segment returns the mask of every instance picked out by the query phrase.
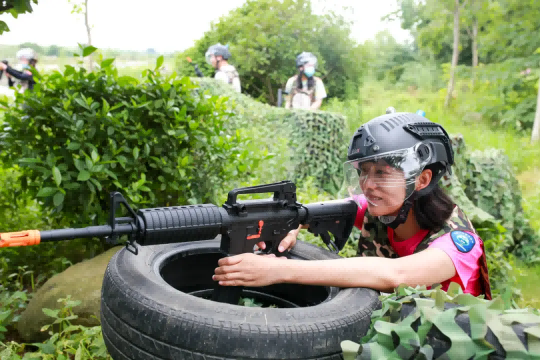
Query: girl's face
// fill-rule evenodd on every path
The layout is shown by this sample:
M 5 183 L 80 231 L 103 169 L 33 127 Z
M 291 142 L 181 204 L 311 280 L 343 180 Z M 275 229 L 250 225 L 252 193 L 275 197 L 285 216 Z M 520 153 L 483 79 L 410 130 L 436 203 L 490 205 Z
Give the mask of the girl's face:
M 359 176 L 359 184 L 363 193 L 368 201 L 368 210 L 370 214 L 374 216 L 391 215 L 396 215 L 406 198 L 406 188 L 407 186 L 403 171 L 397 169 L 388 165 L 383 159 L 378 161 L 362 163 L 357 171 Z

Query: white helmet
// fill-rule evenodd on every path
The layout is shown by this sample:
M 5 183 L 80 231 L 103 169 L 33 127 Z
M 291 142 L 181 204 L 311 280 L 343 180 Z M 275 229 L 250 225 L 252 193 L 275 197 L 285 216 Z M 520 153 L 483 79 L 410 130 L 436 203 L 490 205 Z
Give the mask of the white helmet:
M 22 49 L 21 49 L 17 52 L 16 57 L 18 60 L 25 59 L 29 61 L 33 59 L 37 60 L 37 55 L 35 51 L 33 49 L 29 48 L 24 48 Z

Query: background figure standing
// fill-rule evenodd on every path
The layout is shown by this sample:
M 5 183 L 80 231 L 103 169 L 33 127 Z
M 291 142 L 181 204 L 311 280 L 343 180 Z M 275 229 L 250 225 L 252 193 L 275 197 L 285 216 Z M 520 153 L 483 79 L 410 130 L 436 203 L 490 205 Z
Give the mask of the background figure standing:
M 235 90 L 240 93 L 241 91 L 241 85 L 239 75 L 237 71 L 234 66 L 228 63 L 228 60 L 231 56 L 228 46 L 217 43 L 217 44 L 210 46 L 205 55 L 206 61 L 216 69 L 215 78 L 224 82 L 232 85 Z
M 3 62 L 0 62 L 0 70 L 4 70 L 8 78 L 8 82 L 10 87 L 14 86 L 13 77 L 19 80 L 21 87 L 21 91 L 32 90 L 35 83 L 32 72 L 32 68 L 37 64 L 37 55 L 33 49 L 27 48 L 23 48 L 17 52 L 16 57 L 19 62 L 20 70 L 18 70 L 10 66 Z
M 311 109 L 315 110 L 320 108 L 323 99 L 327 97 L 324 85 L 320 78 L 314 76 L 317 64 L 317 60 L 316 56 L 308 52 L 302 52 L 296 59 L 296 65 L 298 70 L 298 74 L 290 78 L 287 82 L 284 93 L 288 95 L 286 101 L 286 108 L 290 109 L 291 107 L 295 109 L 301 108 L 304 109 Z

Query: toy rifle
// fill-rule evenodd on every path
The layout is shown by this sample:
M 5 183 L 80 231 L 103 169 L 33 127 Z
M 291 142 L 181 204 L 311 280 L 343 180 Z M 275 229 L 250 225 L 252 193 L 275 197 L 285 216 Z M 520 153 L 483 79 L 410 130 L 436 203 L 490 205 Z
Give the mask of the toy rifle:
M 306 204 L 297 203 L 295 184 L 289 180 L 270 184 L 235 189 L 229 192 L 227 200 L 221 207 L 211 204 L 190 205 L 142 209 L 135 212 L 119 192 L 111 192 L 109 221 L 107 225 L 41 231 L 31 230 L 0 234 L 0 247 L 35 245 L 44 242 L 69 240 L 83 238 L 105 237 L 109 243 L 116 244 L 121 236 L 128 235 L 126 249 L 137 256 L 139 246 L 155 245 L 199 241 L 213 239 L 221 235 L 220 251 L 228 256 L 244 253 L 253 253 L 256 244 L 262 241 L 266 244 L 265 252 L 283 256 L 277 249 L 282 239 L 292 230 L 296 229 L 301 225 L 307 225 L 310 232 L 321 237 L 324 243 L 335 253 L 343 248 L 353 228 L 358 206 L 353 200 L 337 200 Z M 228 287 L 216 285 L 213 295 L 215 301 L 237 304 L 242 291 L 242 287 Z M 273 193 L 273 197 L 267 199 L 238 201 L 237 196 L 243 194 L 259 194 L 261 193 Z M 131 216 L 116 218 L 115 214 L 121 204 Z

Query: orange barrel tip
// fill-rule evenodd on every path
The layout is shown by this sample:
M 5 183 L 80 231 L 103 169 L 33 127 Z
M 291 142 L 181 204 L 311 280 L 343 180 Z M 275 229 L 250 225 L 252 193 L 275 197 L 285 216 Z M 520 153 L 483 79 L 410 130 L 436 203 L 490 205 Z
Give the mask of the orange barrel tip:
M 191 63 L 192 61 L 193 60 L 189 57 L 185 58 L 187 59 L 187 61 Z
M 23 231 L 6 233 L 0 233 L 0 247 L 6 247 L 25 246 L 36 245 L 40 243 L 40 234 L 39 230 L 27 230 Z

